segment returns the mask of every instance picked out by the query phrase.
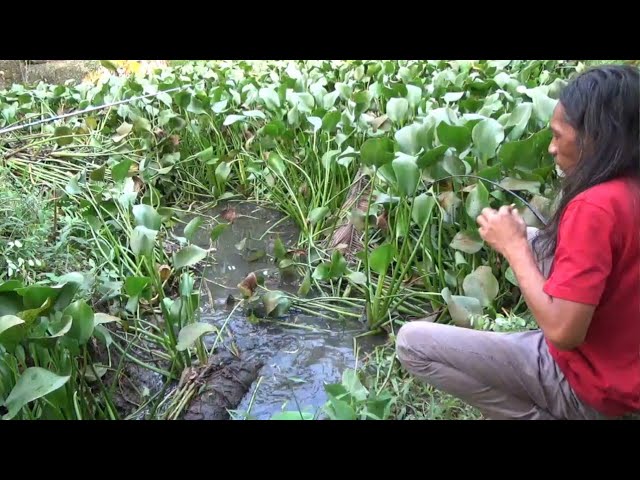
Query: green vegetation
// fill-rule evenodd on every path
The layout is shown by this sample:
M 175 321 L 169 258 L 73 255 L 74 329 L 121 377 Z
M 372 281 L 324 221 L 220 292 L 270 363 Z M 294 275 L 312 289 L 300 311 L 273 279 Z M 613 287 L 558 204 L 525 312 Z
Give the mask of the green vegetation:
M 281 210 L 300 230 L 298 245 L 276 244 L 270 254 L 276 271 L 300 279 L 297 295 L 266 288 L 259 275 L 250 275 L 241 286 L 244 297 L 233 309 L 245 309 L 252 319 L 284 316 L 290 308 L 331 319 L 362 318 L 371 333 L 391 333 L 389 345 L 368 354 L 363 370 L 345 372 L 342 384 L 328 386 L 327 414 L 332 418 L 476 418 L 474 410 L 407 380 L 392 357 L 393 332 L 406 320 L 427 317 L 472 328 L 495 329 L 535 328 L 508 264 L 483 244 L 476 231 L 475 218 L 483 207 L 514 203 L 529 225 L 541 226 L 528 204 L 546 216 L 551 209 L 557 174 L 547 149 L 551 134 L 547 126 L 559 91 L 571 74 L 585 65 L 577 61 L 515 61 L 181 62 L 144 76 L 111 76 L 107 81 L 77 85 L 16 85 L 0 93 L 0 127 L 148 94 L 157 95 L 0 135 L 0 403 L 8 411 L 3 418 L 133 418 L 145 411 L 146 418 L 177 418 L 194 391 L 166 396 L 188 367 L 202 367 L 226 332 L 199 321 L 198 277 L 205 263 L 214 261 L 216 239 L 233 219 L 233 210 L 213 219 L 201 215 L 208 207 L 234 199 L 249 200 Z M 120 373 L 131 362 L 160 375 L 165 386 L 125 416 L 114 401 Z M 210 229 L 210 249 L 192 243 L 197 232 Z M 206 348 L 203 338 L 215 335 L 214 348 Z M 177 224 L 185 228 L 182 237 L 172 231 Z

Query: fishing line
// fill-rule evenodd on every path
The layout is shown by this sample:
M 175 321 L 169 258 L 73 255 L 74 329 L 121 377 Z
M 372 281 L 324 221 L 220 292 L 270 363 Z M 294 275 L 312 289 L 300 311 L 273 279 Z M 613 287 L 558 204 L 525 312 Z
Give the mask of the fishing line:
M 69 113 L 41 119 L 33 122 L 15 125 L 1 129 L 0 130 L 0 135 L 49 122 L 99 110 L 114 106 L 132 102 L 136 100 L 157 96 L 161 93 L 168 93 L 182 90 L 192 85 L 183 85 L 183 86 L 148 94 L 130 98 L 101 105 L 87 108 Z
M 464 177 L 475 178 L 489 183 L 509 193 L 517 198 L 527 207 L 528 207 L 533 214 L 543 225 L 547 226 L 547 221 L 538 210 L 533 207 L 530 203 L 525 200 L 519 195 L 513 191 L 503 186 L 498 183 L 480 176 L 472 175 L 459 174 L 457 175 L 450 175 L 436 180 L 431 184 L 437 183 L 443 180 L 453 178 Z

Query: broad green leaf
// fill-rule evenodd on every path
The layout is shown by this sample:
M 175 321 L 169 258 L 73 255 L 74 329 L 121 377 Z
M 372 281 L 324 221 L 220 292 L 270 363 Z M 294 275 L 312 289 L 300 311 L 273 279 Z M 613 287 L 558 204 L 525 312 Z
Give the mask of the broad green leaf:
M 495 276 L 493 275 L 491 267 L 487 266 L 480 266 L 464 278 L 463 283 L 463 289 L 466 296 L 473 297 L 477 299 L 484 306 L 490 306 L 492 301 L 497 297 L 499 290 L 499 285 Z
M 213 227 L 210 236 L 212 242 L 215 242 L 226 229 L 229 225 L 230 224 L 224 223 L 220 223 Z
M 263 303 L 267 316 L 278 318 L 286 315 L 290 307 L 290 301 L 283 292 L 276 290 L 274 291 L 270 291 L 265 293 L 262 298 Z
M 403 98 L 394 98 L 396 97 L 390 99 L 387 103 L 386 108 L 386 113 L 391 121 L 397 123 L 401 123 L 405 121 L 408 115 L 409 103 L 407 99 Z
M 478 217 L 483 209 L 489 207 L 489 193 L 488 191 L 482 182 L 478 182 L 468 195 L 465 203 L 466 211 L 470 218 L 474 220 Z
M 422 89 L 416 85 L 407 84 L 407 94 L 406 98 L 409 104 L 410 108 L 415 109 L 420 103 L 422 96 Z
M 152 254 L 158 232 L 157 230 L 152 230 L 144 226 L 137 226 L 133 231 L 130 240 L 131 249 L 135 256 L 148 256 Z
M 193 265 L 204 259 L 207 255 L 207 251 L 196 245 L 189 245 L 174 253 L 173 263 L 174 269 L 179 269 Z
M 329 397 L 330 401 L 330 408 L 327 413 L 334 420 L 356 420 L 356 414 L 353 408 L 348 403 L 343 400 L 336 399 L 336 398 L 330 395 Z
M 322 129 L 327 132 L 333 132 L 336 128 L 341 119 L 341 113 L 337 111 L 332 111 L 325 114 L 322 120 Z
M 309 213 L 308 220 L 310 224 L 316 224 L 326 217 L 330 210 L 328 206 L 319 207 L 315 208 Z
M 394 137 L 400 148 L 400 151 L 409 155 L 415 155 L 421 150 L 421 145 L 418 138 L 420 131 L 424 129 L 424 125 L 418 123 L 414 123 L 396 131 Z
M 148 277 L 127 277 L 124 282 L 124 286 L 126 294 L 130 296 L 137 296 L 141 295 L 144 290 L 147 286 L 151 284 L 151 279 Z
M 465 253 L 474 254 L 478 252 L 482 249 L 483 243 L 482 241 L 475 238 L 468 232 L 461 231 L 461 232 L 456 233 L 449 246 L 454 249 L 459 250 Z
M 112 178 L 114 182 L 118 183 L 124 180 L 127 176 L 132 163 L 132 161 L 128 159 L 125 159 L 112 167 L 111 172 Z
M 190 220 L 188 224 L 184 227 L 184 236 L 188 241 L 192 241 L 195 235 L 203 223 L 202 217 L 198 216 Z
M 532 181 L 522 180 L 510 177 L 505 177 L 500 183 L 501 186 L 509 190 L 516 191 L 526 191 L 530 192 L 534 194 L 540 194 L 539 187 L 540 189 L 540 182 L 536 181 Z
M 227 116 L 223 122 L 223 126 L 229 126 L 237 122 L 245 120 L 246 117 L 243 115 L 233 114 L 231 114 Z
M 473 315 L 482 315 L 483 311 L 483 308 L 480 302 L 476 298 L 472 297 L 455 295 L 451 295 L 449 288 L 444 288 L 441 293 L 446 304 L 447 304 L 448 310 L 454 324 L 461 327 L 469 327 L 471 324 L 470 317 Z
M 314 133 L 318 131 L 322 128 L 322 119 L 318 117 L 312 116 L 308 117 L 307 116 L 307 120 L 313 127 L 313 131 Z
M 391 163 L 394 157 L 393 142 L 387 138 L 370 138 L 363 143 L 360 150 L 362 164 L 363 163 L 368 166 L 375 166 L 379 168 L 386 164 Z
M 80 345 L 86 344 L 92 335 L 94 328 L 94 313 L 91 307 L 83 300 L 78 300 L 70 305 L 63 311 L 63 315 L 68 315 L 72 317 L 72 326 L 68 333 L 69 337 L 77 340 Z
M 132 207 L 133 215 L 135 219 L 136 226 L 143 226 L 151 230 L 160 230 L 162 223 L 162 218 L 152 206 L 145 204 L 137 204 Z
M 435 198 L 431 195 L 427 195 L 426 193 L 422 193 L 414 199 L 412 210 L 412 218 L 415 223 L 422 228 L 427 225 L 431 217 L 432 212 L 436 202 Z
M 519 286 L 516 276 L 511 267 L 508 267 L 506 271 L 505 272 L 505 278 L 512 284 L 517 287 Z
M 180 331 L 178 335 L 178 342 L 175 348 L 180 352 L 192 347 L 199 338 L 205 334 L 217 331 L 216 327 L 208 323 L 199 322 L 186 325 Z
M 514 127 L 508 134 L 508 139 L 511 141 L 519 139 L 525 131 L 532 114 L 533 108 L 533 104 L 529 102 L 523 102 L 518 104 L 511 113 L 505 125 L 505 128 Z
M 16 289 L 16 293 L 23 297 L 24 310 L 41 308 L 48 300 L 54 301 L 57 299 L 62 289 L 61 287 L 53 287 L 42 285 L 32 285 L 27 287 Z
M 447 145 L 442 145 L 428 150 L 418 158 L 417 164 L 420 169 L 428 169 L 442 159 L 448 149 Z
M 286 169 L 284 160 L 275 152 L 270 152 L 268 159 L 268 164 L 270 168 L 283 177 L 285 175 Z
M 226 182 L 231 172 L 231 164 L 222 160 L 217 166 L 215 170 L 215 175 L 217 180 L 223 184 Z
M 374 250 L 371 253 L 369 257 L 369 266 L 371 270 L 380 275 L 386 274 L 387 270 L 393 259 L 395 252 L 395 248 L 393 244 L 389 243 L 384 244 L 379 246 Z
M 352 369 L 346 369 L 343 373 L 342 379 L 342 383 L 350 395 L 357 401 L 362 401 L 366 400 L 369 392 L 362 384 L 359 379 L 356 372 Z
M 532 89 L 528 89 L 524 92 L 533 100 L 533 112 L 537 119 L 543 124 L 547 124 L 550 120 L 552 116 L 558 100 L 550 98 L 546 93 L 547 87 L 545 86 L 541 86 Z
M 270 420 L 281 420 L 279 421 L 288 420 L 313 420 L 314 418 L 313 413 L 306 412 L 292 411 L 286 411 L 282 412 L 276 412 L 271 416 Z
M 40 367 L 30 367 L 25 370 L 19 378 L 6 400 L 5 405 L 9 412 L 2 417 L 5 420 L 9 420 L 15 417 L 25 405 L 46 395 L 60 388 L 68 382 L 70 376 L 60 376 L 50 371 Z
M 366 277 L 364 273 L 360 272 L 352 272 L 346 276 L 347 279 L 355 284 L 360 285 L 366 285 Z
M 5 315 L 0 318 L 0 336 L 5 331 L 17 325 L 25 323 L 24 320 L 14 315 Z
M 270 88 L 260 88 L 259 93 L 259 97 L 264 101 L 266 108 L 273 111 L 278 109 L 281 105 L 279 96 L 276 91 Z
M 100 312 L 97 313 L 95 313 L 94 318 L 94 325 L 98 326 L 96 325 L 107 323 L 115 322 L 120 323 L 121 320 L 118 317 Z
M 104 181 L 105 174 L 106 170 L 106 164 L 103 164 L 102 166 L 94 170 L 90 173 L 90 179 L 94 181 L 98 181 L 100 182 Z
M 70 127 L 66 126 L 58 126 L 54 131 L 54 137 L 58 137 L 55 142 L 60 146 L 65 146 L 71 144 L 73 141 L 73 133 Z
M 496 119 L 488 118 L 481 121 L 475 125 L 472 131 L 472 139 L 481 156 L 486 159 L 493 157 L 499 144 L 504 140 L 504 128 Z
M 397 181 L 397 186 L 400 193 L 405 196 L 413 196 L 417 188 L 420 178 L 420 172 L 415 158 L 404 154 L 401 154 L 391 162 Z
M 437 127 L 436 130 L 439 141 L 444 145 L 455 148 L 457 152 L 462 152 L 471 144 L 472 138 L 472 131 L 465 126 L 458 126 L 450 125 L 445 122 L 440 122 Z
M 464 92 L 447 92 L 443 97 L 444 101 L 448 103 L 455 102 L 459 100 L 464 96 Z

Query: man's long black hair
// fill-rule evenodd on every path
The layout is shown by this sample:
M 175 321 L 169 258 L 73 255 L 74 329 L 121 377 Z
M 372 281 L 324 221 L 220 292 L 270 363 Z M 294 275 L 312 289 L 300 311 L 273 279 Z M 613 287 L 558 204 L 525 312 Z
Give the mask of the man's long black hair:
M 553 216 L 534 241 L 534 247 L 542 259 L 553 255 L 555 251 L 560 220 L 564 211 L 571 200 L 584 191 L 603 182 L 622 177 L 640 179 L 640 135 L 639 130 L 640 108 L 640 75 L 638 67 L 627 65 L 604 65 L 585 70 L 570 81 L 560 94 L 559 101 L 565 112 L 565 120 L 576 130 L 578 146 L 581 156 L 577 164 L 562 180 L 561 196 Z

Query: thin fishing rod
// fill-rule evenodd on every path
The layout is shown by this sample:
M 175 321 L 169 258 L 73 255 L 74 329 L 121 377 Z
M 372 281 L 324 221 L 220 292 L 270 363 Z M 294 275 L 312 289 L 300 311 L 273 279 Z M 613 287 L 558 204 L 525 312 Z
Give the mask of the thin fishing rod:
M 525 200 L 520 196 L 513 191 L 503 186 L 498 183 L 479 176 L 473 175 L 468 175 L 461 174 L 457 175 L 452 175 L 445 177 L 439 179 L 431 183 L 436 183 L 446 179 L 454 178 L 459 177 L 466 177 L 475 178 L 480 180 L 485 181 L 499 188 L 500 188 L 516 197 L 528 207 L 536 218 L 544 225 L 546 226 L 547 222 L 540 212 L 537 211 L 530 203 Z
M 192 85 L 185 85 L 183 86 L 148 94 L 130 98 L 97 106 L 89 107 L 85 109 L 51 117 L 24 124 L 14 125 L 0 130 L 0 135 L 22 129 L 57 120 L 79 115 L 90 112 L 103 109 L 114 106 L 131 102 L 142 99 L 159 95 L 161 93 L 167 93 L 182 90 Z

